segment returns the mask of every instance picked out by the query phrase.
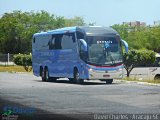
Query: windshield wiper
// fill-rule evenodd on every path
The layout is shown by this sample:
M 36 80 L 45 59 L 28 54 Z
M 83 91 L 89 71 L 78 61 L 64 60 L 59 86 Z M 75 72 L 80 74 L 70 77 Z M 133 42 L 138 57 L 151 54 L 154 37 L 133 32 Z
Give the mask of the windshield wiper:
M 114 63 L 115 65 L 115 60 L 113 58 L 111 54 L 110 53 L 110 57 L 113 65 Z

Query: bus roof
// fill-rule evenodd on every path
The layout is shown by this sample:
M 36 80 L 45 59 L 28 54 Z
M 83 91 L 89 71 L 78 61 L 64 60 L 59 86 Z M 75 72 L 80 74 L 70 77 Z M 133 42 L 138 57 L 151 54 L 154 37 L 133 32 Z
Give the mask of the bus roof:
M 109 27 L 95 26 L 75 26 L 73 27 L 66 27 L 58 29 L 52 30 L 45 32 L 35 33 L 34 36 L 44 35 L 49 34 L 60 34 L 68 32 L 72 32 L 79 31 L 83 32 L 88 35 L 99 35 L 114 34 L 118 34 L 115 30 Z
M 88 27 L 82 26 L 84 27 L 79 27 L 84 30 L 87 35 L 101 35 L 114 34 L 118 34 L 115 30 L 110 27 L 94 26 L 90 26 Z

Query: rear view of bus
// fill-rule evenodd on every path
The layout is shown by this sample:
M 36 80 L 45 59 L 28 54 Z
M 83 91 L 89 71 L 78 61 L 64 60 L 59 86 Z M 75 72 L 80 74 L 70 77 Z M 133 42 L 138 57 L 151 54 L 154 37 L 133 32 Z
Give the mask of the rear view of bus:
M 69 78 L 70 81 L 76 83 L 83 83 L 84 80 L 98 80 L 105 81 L 110 84 L 112 83 L 114 78 L 122 78 L 123 74 L 123 69 L 122 48 L 122 44 L 125 45 L 126 51 L 128 50 L 128 44 L 123 40 L 121 40 L 119 34 L 114 30 L 112 28 L 91 26 L 93 27 L 69 27 L 55 30 L 44 33 L 35 34 L 33 37 L 32 50 L 33 54 L 33 71 L 36 76 L 41 76 L 43 81 L 54 80 L 61 78 Z M 47 46 L 43 52 L 43 50 L 39 50 L 35 48 L 36 44 L 40 46 L 39 42 L 42 42 L 44 46 L 48 44 L 52 35 L 58 36 L 55 42 L 55 46 L 60 46 L 59 49 L 51 49 Z M 48 39 L 43 39 L 43 37 L 48 35 Z M 39 54 L 42 57 L 38 57 Z M 67 46 L 69 47 L 62 47 Z M 68 37 L 65 36 L 68 35 Z

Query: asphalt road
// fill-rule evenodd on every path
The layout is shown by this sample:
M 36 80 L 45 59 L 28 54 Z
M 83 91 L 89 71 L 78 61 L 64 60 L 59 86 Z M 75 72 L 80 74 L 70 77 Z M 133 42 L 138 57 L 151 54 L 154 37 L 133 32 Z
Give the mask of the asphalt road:
M 56 82 L 41 82 L 40 78 L 36 77 L 31 74 L 17 73 L 8 73 L 2 72 L 0 75 L 0 104 L 1 114 L 3 113 L 6 106 L 10 106 L 12 109 L 14 105 L 19 108 L 29 109 L 30 108 L 34 108 L 33 113 L 27 119 L 36 119 L 40 120 L 45 119 L 61 119 L 68 118 L 68 120 L 73 119 L 73 120 L 80 119 L 86 119 L 91 120 L 95 118 L 95 114 L 155 114 L 160 114 L 160 87 L 158 86 L 140 85 L 135 83 L 131 83 L 121 82 L 116 80 L 110 85 L 105 84 L 105 82 L 98 81 L 89 81 L 91 82 L 86 81 L 83 85 L 72 84 L 71 85 L 67 79 L 60 79 Z M 23 114 L 19 114 L 19 119 L 22 117 L 24 120 L 26 116 L 23 116 Z

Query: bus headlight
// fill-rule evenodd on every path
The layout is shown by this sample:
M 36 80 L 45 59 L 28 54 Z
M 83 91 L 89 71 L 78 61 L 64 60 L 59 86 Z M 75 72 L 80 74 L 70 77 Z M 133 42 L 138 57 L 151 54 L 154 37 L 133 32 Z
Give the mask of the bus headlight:
M 91 69 L 90 67 L 89 71 L 93 71 L 92 67 Z
M 118 68 L 120 69 L 117 69 L 117 71 L 122 71 L 122 68 Z

